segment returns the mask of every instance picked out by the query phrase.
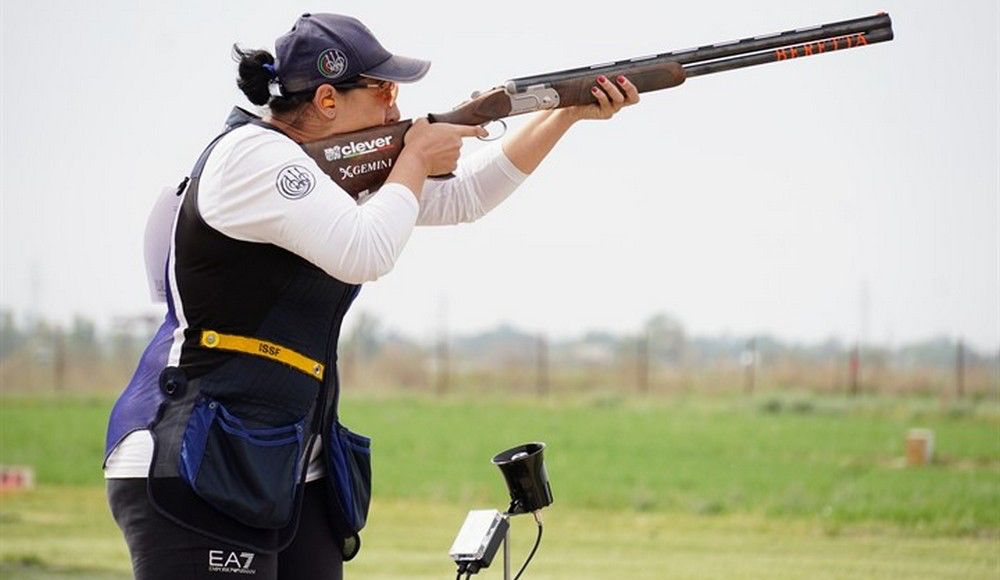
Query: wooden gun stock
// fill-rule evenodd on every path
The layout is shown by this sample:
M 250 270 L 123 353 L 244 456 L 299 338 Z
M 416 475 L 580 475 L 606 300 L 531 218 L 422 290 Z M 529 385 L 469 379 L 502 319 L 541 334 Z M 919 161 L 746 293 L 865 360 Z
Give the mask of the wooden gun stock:
M 373 191 L 381 186 L 387 178 L 403 147 L 405 134 L 413 123 L 411 119 L 363 130 L 301 145 L 305 151 L 333 181 L 355 198 L 365 191 Z
M 432 123 L 445 123 L 465 125 L 483 125 L 512 115 L 511 99 L 503 88 L 498 87 L 490 90 L 484 94 L 476 96 L 446 113 L 428 115 L 428 121 Z

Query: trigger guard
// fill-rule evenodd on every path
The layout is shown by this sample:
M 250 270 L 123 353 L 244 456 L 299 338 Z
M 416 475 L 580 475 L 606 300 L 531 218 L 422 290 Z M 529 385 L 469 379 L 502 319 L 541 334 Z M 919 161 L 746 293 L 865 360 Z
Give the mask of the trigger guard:
M 497 119 L 499 120 L 492 121 L 482 126 L 486 128 L 495 123 L 502 125 L 502 130 L 499 134 L 495 136 L 481 137 L 476 137 L 481 141 L 486 142 L 490 142 L 495 141 L 503 137 L 506 133 L 508 129 L 506 122 L 502 119 Z

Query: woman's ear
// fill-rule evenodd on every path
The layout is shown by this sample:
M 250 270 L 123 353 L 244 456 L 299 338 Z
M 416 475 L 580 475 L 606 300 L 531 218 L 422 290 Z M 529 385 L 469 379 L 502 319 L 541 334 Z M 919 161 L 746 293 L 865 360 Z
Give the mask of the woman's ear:
M 330 84 L 324 84 L 316 89 L 312 102 L 322 116 L 331 119 L 336 116 L 337 96 L 336 90 Z

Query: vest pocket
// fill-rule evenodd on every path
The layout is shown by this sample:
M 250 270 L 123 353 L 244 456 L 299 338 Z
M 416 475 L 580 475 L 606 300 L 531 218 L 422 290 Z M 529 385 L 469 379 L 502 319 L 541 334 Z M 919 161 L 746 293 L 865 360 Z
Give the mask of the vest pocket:
M 370 438 L 352 432 L 336 421 L 332 428 L 327 447 L 331 469 L 330 480 L 338 500 L 338 504 L 343 513 L 347 527 L 346 535 L 355 535 L 365 526 L 370 504 L 372 480 Z
M 195 405 L 183 437 L 180 456 L 180 474 L 198 496 L 220 511 L 242 523 L 253 527 L 275 529 L 285 526 L 292 518 L 302 452 L 305 417 L 294 423 L 273 427 L 249 428 L 218 401 L 209 397 L 202 397 Z

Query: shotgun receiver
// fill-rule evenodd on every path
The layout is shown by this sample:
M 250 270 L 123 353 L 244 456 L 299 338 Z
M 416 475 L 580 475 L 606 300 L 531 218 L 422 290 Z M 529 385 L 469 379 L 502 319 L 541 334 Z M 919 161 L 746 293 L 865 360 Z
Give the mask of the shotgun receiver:
M 878 15 L 653 55 L 615 62 L 514 79 L 483 93 L 474 93 L 470 99 L 447 113 L 428 115 L 428 121 L 468 125 L 483 125 L 512 116 L 537 111 L 595 103 L 597 98 L 590 92 L 597 76 L 616 77 L 624 74 L 642 93 L 678 86 L 688 78 L 750 66 L 793 59 L 893 40 L 892 21 L 886 12 Z M 412 124 L 410 119 L 393 124 L 375 127 L 304 144 L 303 148 L 335 182 L 355 197 L 365 191 L 374 191 L 386 180 L 402 148 L 405 134 Z

